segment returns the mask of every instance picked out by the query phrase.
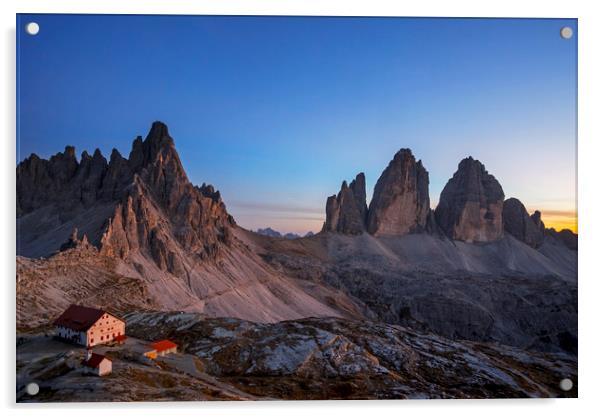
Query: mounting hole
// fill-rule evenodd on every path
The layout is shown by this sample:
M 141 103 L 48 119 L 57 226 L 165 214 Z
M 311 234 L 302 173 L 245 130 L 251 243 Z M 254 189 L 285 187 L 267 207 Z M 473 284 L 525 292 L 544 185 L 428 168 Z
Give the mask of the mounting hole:
M 33 36 L 38 34 L 40 29 L 39 24 L 35 22 L 31 22 L 26 25 L 25 29 L 28 34 Z
M 573 35 L 573 31 L 571 27 L 565 26 L 566 27 L 562 27 L 560 31 L 560 34 L 563 39 L 571 39 Z
M 570 391 L 573 387 L 573 383 L 571 379 L 567 378 L 563 379 L 562 379 L 559 384 L 560 388 L 564 391 Z
M 34 395 L 38 394 L 40 389 L 38 384 L 36 383 L 29 383 L 28 385 L 27 383 L 26 390 L 27 394 L 31 396 L 36 396 Z

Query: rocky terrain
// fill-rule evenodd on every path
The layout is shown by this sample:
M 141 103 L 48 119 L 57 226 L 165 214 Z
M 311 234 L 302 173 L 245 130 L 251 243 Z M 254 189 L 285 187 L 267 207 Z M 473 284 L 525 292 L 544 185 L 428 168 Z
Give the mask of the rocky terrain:
M 260 242 L 266 261 L 290 276 L 310 282 L 325 282 L 361 301 L 366 307 L 366 317 L 419 329 L 452 338 L 497 342 L 532 350 L 561 351 L 577 354 L 577 284 L 574 279 L 575 270 L 566 268 L 564 262 L 576 266 L 576 253 L 570 258 L 550 258 L 530 247 L 528 252 L 523 244 L 510 236 L 481 248 L 462 242 L 453 243 L 447 240 L 425 235 L 409 235 L 402 238 L 379 238 L 366 235 L 359 237 L 341 235 L 326 237 L 318 235 L 314 238 L 288 242 L 274 241 L 267 244 Z M 545 253 L 567 254 L 563 243 L 548 241 L 540 249 Z
M 156 309 L 162 306 L 151 292 L 148 282 L 119 273 L 118 260 L 98 255 L 98 250 L 86 242 L 77 242 L 75 247 L 59 253 L 48 260 L 17 257 L 17 331 L 47 330 L 52 322 L 72 303 L 76 302 L 86 305 L 94 305 L 108 307 L 118 315 L 140 308 Z
M 379 177 L 366 217 L 360 217 L 358 208 L 365 200 L 365 191 L 356 187 L 365 183 L 361 173 L 352 188 L 344 182 L 339 194 L 328 198 L 323 233 L 308 239 L 292 242 L 258 239 L 251 234 L 246 237 L 255 243 L 250 244 L 268 263 L 288 276 L 311 282 L 325 283 L 350 295 L 364 304 L 366 317 L 420 329 L 450 338 L 497 342 L 532 350 L 577 353 L 577 236 L 568 230 L 545 229 L 539 210 L 530 215 L 517 198 L 504 199 L 504 192 L 498 181 L 487 171 L 482 163 L 470 157 L 461 161 L 456 172 L 442 191 L 439 204 L 433 212 L 428 206 L 428 172 L 409 150 L 401 149 Z
M 284 276 L 267 264 L 236 236 L 239 230 L 217 191 L 210 185 L 194 186 L 188 180 L 166 126 L 156 121 L 145 139 L 135 138 L 128 160 L 113 151 L 109 164 L 97 150 L 91 158 L 85 151 L 78 163 L 72 146 L 47 160 L 32 155 L 17 166 L 17 210 L 18 298 L 22 300 L 37 299 L 37 308 L 21 308 L 16 320 L 19 327 L 34 327 L 43 323 L 47 314 L 57 314 L 66 305 L 79 301 L 83 291 L 89 304 L 110 308 L 125 301 L 119 299 L 106 300 L 101 296 L 105 281 L 99 277 L 110 276 L 131 281 L 145 292 L 143 299 L 135 297 L 130 300 L 140 309 L 158 306 L 167 310 L 195 311 L 214 316 L 231 316 L 257 321 L 274 321 L 315 315 L 361 317 L 361 307 L 345 294 L 326 285 L 314 284 L 309 292 L 305 284 Z M 72 268 L 64 267 L 64 260 L 73 257 L 60 251 L 72 251 L 75 230 L 75 240 L 85 242 L 90 250 L 77 255 L 88 253 L 91 258 Z M 74 280 L 90 280 L 90 287 L 77 289 Z M 44 270 L 53 279 L 40 282 L 40 270 Z M 83 269 L 88 263 L 96 266 Z
M 219 366 L 206 371 L 238 391 L 239 398 L 377 398 L 472 397 L 505 396 L 557 396 L 554 379 L 562 373 L 576 375 L 577 333 L 577 236 L 570 231 L 545 228 L 540 211 L 529 214 L 520 200 L 506 197 L 501 185 L 480 161 L 466 157 L 443 189 L 436 209 L 430 207 L 428 170 L 407 148 L 396 153 L 377 181 L 370 204 L 366 200 L 366 178 L 362 172 L 327 199 L 324 225 L 321 233 L 293 239 L 268 228 L 253 232 L 242 229 L 228 212 L 219 192 L 209 185 L 194 186 L 187 177 L 166 126 L 156 121 L 145 139 L 135 138 L 128 159 L 113 151 L 108 162 L 98 150 L 77 159 L 72 146 L 46 160 L 32 154 L 17 166 L 17 330 L 30 338 L 49 331 L 50 322 L 72 303 L 84 303 L 125 315 L 133 332 L 164 332 L 183 343 L 189 355 Z M 204 333 L 207 326 L 236 329 L 217 344 Z M 195 331 L 170 326 L 189 316 Z M 280 359 L 248 346 L 283 353 Z M 356 374 L 346 374 L 353 363 L 362 364 Z M 131 382 L 127 373 L 119 375 L 124 387 Z M 381 347 L 372 347 L 368 340 L 380 341 Z M 437 357 L 431 370 L 429 354 Z M 405 359 L 394 363 L 389 354 Z M 318 382 L 329 389 L 317 390 Z M 393 351 L 382 352 L 388 343 Z
M 44 341 L 42 337 L 22 337 L 18 350 L 19 381 L 38 381 L 41 387 L 39 400 L 48 401 L 117 401 L 136 400 L 147 401 L 216 399 L 221 400 L 268 399 L 368 399 L 572 397 L 576 396 L 577 385 L 569 392 L 560 391 L 558 380 L 569 377 L 577 384 L 576 360 L 567 354 L 535 354 L 500 345 L 448 340 L 399 326 L 373 322 L 328 318 L 312 318 L 268 324 L 261 324 L 226 318 L 208 319 L 196 314 L 148 312 L 126 314 L 128 333 L 138 338 L 154 340 L 168 338 L 179 344 L 181 353 L 152 361 L 135 354 L 132 345 L 140 342 L 130 338 L 125 346 L 102 347 L 102 353 L 114 359 L 114 373 L 104 378 L 82 375 L 78 362 L 81 352 L 69 351 L 57 341 Z M 19 399 L 26 402 L 35 400 L 21 391 Z

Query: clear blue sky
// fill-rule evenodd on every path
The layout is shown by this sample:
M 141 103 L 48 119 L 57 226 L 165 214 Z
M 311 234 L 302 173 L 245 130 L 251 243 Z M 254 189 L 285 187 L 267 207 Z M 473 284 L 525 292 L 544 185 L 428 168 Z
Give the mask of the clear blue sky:
M 303 232 L 320 229 L 327 196 L 338 192 L 343 179 L 351 180 L 360 170 L 366 173 L 369 198 L 377 178 L 398 149 L 409 146 L 430 172 L 432 206 L 460 160 L 469 155 L 481 160 L 501 183 L 507 196 L 519 197 L 530 210 L 541 208 L 548 223 L 572 222 L 575 209 L 577 20 L 247 17 L 173 16 L 22 15 L 17 17 L 18 47 L 18 161 L 34 152 L 45 158 L 63 149 L 66 144 L 74 145 L 78 153 L 98 147 L 108 157 L 113 146 L 126 156 L 136 135 L 145 135 L 154 119 L 167 123 L 192 183 L 210 182 L 220 190 L 229 210 L 241 225 L 250 228 L 269 226 L 282 231 Z M 39 22 L 40 34 L 31 37 L 23 32 L 26 22 Z M 569 41 L 559 37 L 560 27 L 571 26 L 575 34 Z

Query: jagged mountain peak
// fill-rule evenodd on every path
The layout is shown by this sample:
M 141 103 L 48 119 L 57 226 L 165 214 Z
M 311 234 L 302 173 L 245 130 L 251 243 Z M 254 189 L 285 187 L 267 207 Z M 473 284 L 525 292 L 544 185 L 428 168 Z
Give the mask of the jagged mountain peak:
M 543 243 L 545 230 L 541 221 L 539 211 L 533 214 L 534 217 L 530 216 L 522 202 L 516 198 L 512 197 L 505 200 L 503 204 L 503 212 L 502 212 L 504 231 L 510 234 L 519 240 L 530 246 L 537 248 Z
M 411 150 L 407 148 L 401 148 L 395 155 L 377 181 L 372 200 L 369 207 L 368 214 L 367 228 L 369 233 L 377 235 L 401 235 L 425 230 L 427 223 L 427 219 L 430 209 L 430 203 L 428 190 L 429 184 L 429 174 L 420 161 L 417 162 Z
M 64 159 L 62 158 L 71 159 L 75 159 L 75 147 L 70 145 L 65 146 L 65 147 L 63 152 L 59 152 L 53 156 L 51 157 L 51 161 L 54 157 L 54 159 Z
M 87 235 L 91 242 L 106 253 L 122 257 L 137 251 L 148 253 L 162 269 L 182 273 L 184 258 L 206 257 L 218 252 L 220 245 L 228 244 L 231 236 L 227 229 L 235 224 L 233 219 L 227 212 L 219 192 L 209 185 L 196 187 L 189 182 L 166 125 L 161 122 L 154 122 L 145 140 L 139 137 L 134 140 L 129 160 L 124 158 L 113 148 L 109 164 L 98 148 L 92 156 L 84 151 L 80 163 L 75 159 L 75 149 L 69 146 L 48 160 L 31 157 L 17 166 L 17 212 L 19 217 L 42 209 L 46 213 L 56 213 L 58 220 L 38 228 L 51 230 L 65 226 L 64 231 L 78 227 Z M 48 255 L 69 237 L 65 235 L 56 237 L 56 243 L 29 251 L 26 245 L 20 245 L 21 254 L 31 256 Z M 39 232 L 34 225 L 36 218 L 30 218 L 33 236 L 23 232 L 19 238 L 23 240 L 39 240 Z
M 124 159 L 120 152 L 115 148 L 113 148 L 111 152 L 110 159 L 110 163 L 113 163 L 118 160 L 122 160 Z
M 502 213 L 504 201 L 504 192 L 500 184 L 494 176 L 489 173 L 481 162 L 469 156 L 458 163 L 458 169 L 447 183 L 441 193 L 438 206 L 435 211 L 435 217 L 438 224 L 450 239 L 472 242 L 488 242 L 500 239 L 503 235 Z
M 341 188 L 338 195 L 333 195 L 327 199 L 326 210 L 326 220 L 323 226 L 323 231 L 331 231 L 349 234 L 362 234 L 365 230 L 365 226 L 367 210 L 365 183 L 365 178 L 363 173 L 358 173 L 348 186 L 347 180 L 342 182 Z
M 414 158 L 414 156 L 410 148 L 400 148 L 395 154 L 393 159 L 410 158 Z
M 162 170 L 162 165 L 171 164 L 171 169 L 179 175 L 182 179 L 188 181 L 175 146 L 175 143 L 169 134 L 167 125 L 159 121 L 155 121 L 152 125 L 145 139 L 139 136 L 134 140 L 129 157 L 129 161 L 132 171 L 137 172 L 147 167 L 154 165 L 159 165 Z

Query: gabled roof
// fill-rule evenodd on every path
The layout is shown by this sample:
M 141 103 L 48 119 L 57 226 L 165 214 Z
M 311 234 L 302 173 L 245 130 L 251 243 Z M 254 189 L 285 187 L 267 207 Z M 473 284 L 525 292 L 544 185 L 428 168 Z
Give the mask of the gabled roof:
M 169 340 L 161 340 L 151 344 L 152 348 L 159 352 L 170 349 L 175 348 L 177 348 L 177 344 Z
M 105 359 L 106 359 L 110 361 L 106 356 L 100 354 L 92 353 L 90 358 L 91 359 L 82 361 L 82 365 L 86 367 L 93 368 L 98 368 L 101 362 Z
M 68 309 L 63 312 L 59 318 L 55 320 L 54 325 L 61 326 L 77 331 L 84 331 L 88 329 L 102 317 L 106 312 L 103 310 L 87 307 L 75 305 L 71 305 Z

